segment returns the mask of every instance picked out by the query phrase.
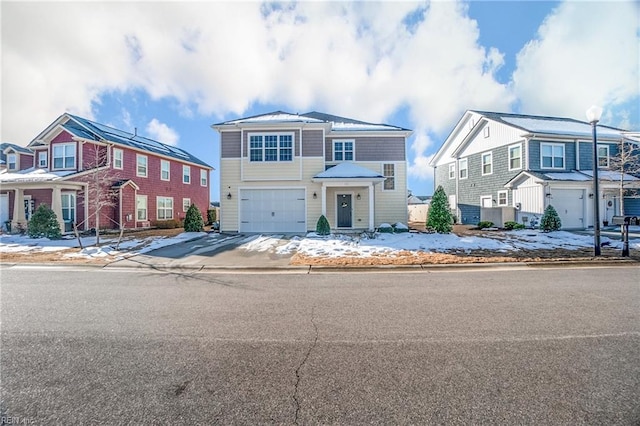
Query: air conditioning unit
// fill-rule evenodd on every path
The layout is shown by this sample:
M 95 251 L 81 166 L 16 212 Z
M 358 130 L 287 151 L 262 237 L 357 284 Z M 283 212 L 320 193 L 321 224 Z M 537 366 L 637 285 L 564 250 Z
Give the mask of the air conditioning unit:
M 142 222 L 138 222 L 138 227 L 145 228 L 149 228 L 151 225 L 149 221 L 144 221 Z

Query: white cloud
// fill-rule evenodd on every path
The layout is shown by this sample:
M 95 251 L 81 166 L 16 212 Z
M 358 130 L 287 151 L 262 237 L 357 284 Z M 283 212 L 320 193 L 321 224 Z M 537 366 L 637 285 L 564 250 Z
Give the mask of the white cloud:
M 148 124 L 146 128 L 150 138 L 169 145 L 176 146 L 179 140 L 179 135 L 175 131 L 165 124 L 160 122 L 154 117 Z
M 638 19 L 640 8 L 637 2 L 567 2 L 561 4 L 540 26 L 537 39 L 528 43 L 517 56 L 517 69 L 513 75 L 513 87 L 521 102 L 523 113 L 569 116 L 584 119 L 586 109 L 594 103 L 609 109 L 637 98 L 640 94 L 639 74 L 640 58 L 640 23 Z

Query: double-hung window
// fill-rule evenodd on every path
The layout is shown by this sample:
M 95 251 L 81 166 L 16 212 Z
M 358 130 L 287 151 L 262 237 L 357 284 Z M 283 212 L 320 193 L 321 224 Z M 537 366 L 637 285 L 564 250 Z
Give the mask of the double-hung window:
M 38 154 L 38 166 L 41 168 L 46 168 L 48 165 L 47 151 L 39 151 Z
M 500 206 L 507 206 L 508 204 L 508 191 L 504 190 L 505 191 L 498 191 L 497 196 L 498 194 L 497 205 Z
M 147 196 L 145 195 L 139 195 L 137 196 L 136 197 L 136 206 L 137 216 L 136 216 L 138 221 L 146 221 L 148 216 L 147 215 Z
M 609 146 L 607 145 L 598 145 L 597 148 L 598 164 L 598 168 L 608 168 L 609 166 Z
M 137 166 L 136 175 L 140 177 L 147 177 L 148 167 L 148 161 L 147 156 L 139 154 L 136 155 L 137 162 Z
M 61 202 L 62 218 L 64 222 L 75 222 L 75 217 L 76 197 L 74 193 L 61 193 Z
M 187 211 L 191 205 L 191 201 L 190 198 L 183 198 L 182 201 L 182 208 L 183 212 L 187 212 Z
M 16 170 L 17 168 L 17 155 L 13 153 L 11 154 L 7 154 L 7 164 L 8 170 Z
M 168 220 L 173 218 L 173 197 L 165 197 L 157 196 L 157 220 Z
M 346 140 L 342 141 L 341 140 L 337 140 L 333 142 L 333 147 L 334 161 L 354 161 L 354 142 Z
M 116 169 L 123 169 L 123 151 L 122 149 L 114 148 L 113 151 L 113 168 Z
M 191 169 L 190 166 L 184 165 L 183 166 L 183 180 L 182 178 L 183 183 L 188 184 L 190 183 L 190 173 Z
M 395 190 L 395 164 L 383 164 L 383 174 L 385 178 L 383 190 Z
M 53 169 L 74 169 L 76 161 L 76 143 L 65 143 L 63 144 L 55 144 L 53 147 Z
M 165 181 L 169 181 L 170 179 L 170 162 L 167 160 L 161 160 L 161 180 Z
M 509 164 L 509 170 L 517 170 L 522 168 L 522 144 L 508 146 Z
M 565 166 L 565 144 L 561 144 L 541 143 L 541 164 L 542 168 L 553 169 L 563 169 Z
M 200 170 L 200 182 L 201 186 L 206 187 L 208 183 L 208 174 L 207 170 Z
M 468 176 L 468 159 L 464 158 L 466 159 L 460 159 L 459 162 L 459 178 L 462 179 L 466 179 Z
M 249 160 L 252 162 L 288 162 L 293 161 L 293 134 L 287 133 L 268 133 L 264 134 L 249 134 Z
M 455 163 L 452 163 L 448 165 L 448 173 L 449 179 L 455 179 L 456 168 L 455 167 Z
M 483 153 L 481 157 L 482 165 L 482 175 L 488 175 L 492 174 L 492 152 L 487 152 L 489 153 Z

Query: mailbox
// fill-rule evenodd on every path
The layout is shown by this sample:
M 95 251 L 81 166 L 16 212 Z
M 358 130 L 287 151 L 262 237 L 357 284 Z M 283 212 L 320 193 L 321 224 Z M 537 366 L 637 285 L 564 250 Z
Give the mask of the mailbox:
M 628 215 L 624 216 L 613 216 L 612 221 L 613 225 L 640 225 L 640 218 L 636 216 L 631 216 Z

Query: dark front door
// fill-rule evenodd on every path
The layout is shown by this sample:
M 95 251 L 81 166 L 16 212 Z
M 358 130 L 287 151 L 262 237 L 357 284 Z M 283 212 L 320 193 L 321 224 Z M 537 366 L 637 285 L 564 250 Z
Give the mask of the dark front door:
M 337 228 L 348 228 L 352 227 L 352 196 L 349 194 L 337 194 Z

